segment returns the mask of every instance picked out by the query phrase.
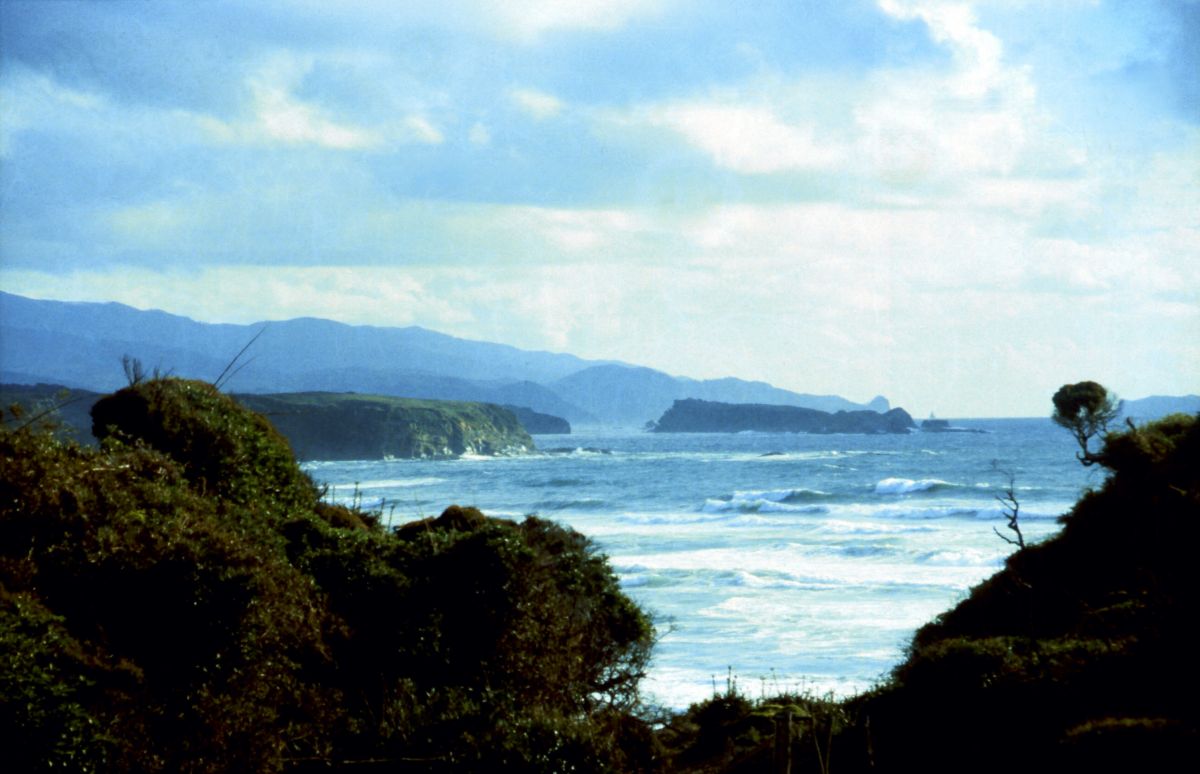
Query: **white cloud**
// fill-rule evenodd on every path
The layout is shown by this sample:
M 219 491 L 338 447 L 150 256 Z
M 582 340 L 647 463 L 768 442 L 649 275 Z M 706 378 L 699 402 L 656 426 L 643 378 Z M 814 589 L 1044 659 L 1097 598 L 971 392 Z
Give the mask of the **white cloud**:
M 784 123 L 771 110 L 761 107 L 712 103 L 685 103 L 649 110 L 649 123 L 668 127 L 680 133 L 689 143 L 708 154 L 718 166 L 747 174 L 759 174 L 810 169 L 825 169 L 833 167 L 844 158 L 844 150 L 832 143 L 816 141 L 813 126 Z
M 646 220 L 632 213 L 618 210 L 582 210 L 527 208 L 521 213 L 536 231 L 542 234 L 547 241 L 566 252 L 579 252 L 609 249 L 618 243 L 645 233 L 650 227 Z
M 951 64 L 877 68 L 863 77 L 852 79 L 766 73 L 697 98 L 629 107 L 622 116 L 604 115 L 605 121 L 628 130 L 649 126 L 668 128 L 709 157 L 715 166 L 747 175 L 802 171 L 822 175 L 834 193 L 865 203 L 893 202 L 910 190 L 923 205 L 938 199 L 956 205 L 963 186 L 987 178 L 1056 176 L 1077 171 L 1087 158 L 1066 133 L 1056 132 L 1040 104 L 1030 69 L 1006 63 L 1002 40 L 980 27 L 969 7 L 960 3 L 879 1 L 883 10 L 893 16 L 925 23 L 931 39 L 952 53 Z
M 376 147 L 381 143 L 378 135 L 365 129 L 337 123 L 323 117 L 316 108 L 299 102 L 281 88 L 261 87 L 254 88 L 256 123 L 247 130 L 250 135 L 293 144 L 310 144 L 339 149 L 368 149 Z
M 28 129 L 58 126 L 66 120 L 85 121 L 99 113 L 110 109 L 110 104 L 103 96 L 67 87 L 45 75 L 30 71 L 18 65 L 6 68 L 0 75 L 0 158 L 10 155 L 15 135 Z
M 484 2 L 480 10 L 492 20 L 492 26 L 506 36 L 525 42 L 536 42 L 550 32 L 578 30 L 611 32 L 624 26 L 635 18 L 649 16 L 659 13 L 669 4 L 669 0 L 506 0 L 502 2 Z
M 879 6 L 886 13 L 900 19 L 919 19 L 927 25 L 934 40 L 949 45 L 958 63 L 958 72 L 948 84 L 957 96 L 977 98 L 1002 85 L 1007 76 L 1002 65 L 1002 43 L 996 36 L 978 27 L 974 14 L 969 5 L 962 2 L 948 2 L 944 0 L 879 0 Z
M 317 56 L 277 53 L 261 63 L 246 79 L 245 87 L 249 97 L 248 117 L 228 121 L 209 116 L 197 116 L 195 120 L 214 140 L 227 143 L 309 145 L 340 150 L 384 150 L 392 143 L 441 144 L 444 140 L 443 132 L 427 117 L 419 112 L 406 113 L 389 125 L 366 126 L 331 115 L 329 110 L 300 99 L 294 94 L 317 63 Z M 333 60 L 350 59 L 352 63 L 365 66 L 378 64 L 369 56 L 338 55 Z
M 422 116 L 409 116 L 402 122 L 407 134 L 417 141 L 427 144 L 441 144 L 444 139 L 443 135 L 429 120 Z
M 538 90 L 523 88 L 519 88 L 511 90 L 510 97 L 517 106 L 537 120 L 544 120 L 558 115 L 564 107 L 563 101 L 552 95 Z
M 897 18 L 922 20 L 934 41 L 946 46 L 954 56 L 954 67 L 946 72 L 924 69 L 882 70 L 874 74 L 853 110 L 860 151 L 882 183 L 907 187 L 931 181 L 955 181 L 980 176 L 1006 176 L 1024 165 L 1035 172 L 1048 161 L 1061 170 L 1064 156 L 1078 158 L 1078 151 L 1042 135 L 1046 122 L 1029 69 L 1005 64 L 1002 42 L 993 34 L 980 28 L 969 5 L 963 3 L 932 0 L 879 0 L 880 9 Z M 1049 153 L 1046 144 L 1055 145 Z

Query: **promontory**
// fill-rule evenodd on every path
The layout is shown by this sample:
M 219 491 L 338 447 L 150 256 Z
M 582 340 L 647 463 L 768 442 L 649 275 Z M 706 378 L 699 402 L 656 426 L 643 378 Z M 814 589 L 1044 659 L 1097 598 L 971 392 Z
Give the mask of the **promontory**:
M 529 434 L 510 410 L 488 403 L 437 401 L 351 393 L 306 392 L 263 395 L 240 394 L 234 397 L 243 405 L 266 416 L 288 440 L 298 459 L 336 460 L 398 458 L 451 458 L 466 454 L 495 455 L 526 453 L 536 448 Z

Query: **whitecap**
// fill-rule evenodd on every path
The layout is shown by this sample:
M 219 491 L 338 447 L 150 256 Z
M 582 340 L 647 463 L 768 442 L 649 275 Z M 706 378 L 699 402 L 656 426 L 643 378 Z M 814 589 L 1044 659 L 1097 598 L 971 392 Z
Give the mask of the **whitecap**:
M 433 477 L 418 477 L 414 478 L 404 478 L 382 479 L 359 482 L 354 485 L 360 490 L 387 488 L 407 488 L 432 485 L 444 482 L 445 478 Z
M 860 535 L 901 533 L 926 532 L 935 531 L 934 527 L 920 525 L 871 522 L 860 522 L 831 519 L 824 522 L 821 526 L 821 530 L 837 534 Z
M 986 552 L 976 549 L 943 549 L 923 553 L 916 556 L 916 560 L 924 564 L 949 567 L 964 566 L 978 567 L 987 566 L 999 566 L 1002 562 L 1002 558 L 991 552 Z
M 886 495 L 905 494 L 935 490 L 941 488 L 953 487 L 954 485 L 939 479 L 923 479 L 917 480 L 901 478 L 886 478 L 877 483 L 874 490 L 876 494 Z
M 796 505 L 769 499 L 734 499 L 730 500 L 708 499 L 702 509 L 703 513 L 783 513 L 812 514 L 826 513 L 828 509 L 821 505 Z

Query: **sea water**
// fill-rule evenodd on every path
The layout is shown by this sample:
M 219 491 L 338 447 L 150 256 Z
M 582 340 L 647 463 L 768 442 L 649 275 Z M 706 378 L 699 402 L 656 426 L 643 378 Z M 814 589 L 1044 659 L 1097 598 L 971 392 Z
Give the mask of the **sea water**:
M 962 420 L 953 424 L 981 432 L 913 433 L 908 435 L 686 434 L 602 431 L 536 437 L 540 452 L 526 456 L 435 461 L 401 460 L 308 463 L 313 478 L 329 485 L 332 500 L 381 507 L 392 524 L 439 514 L 448 504 L 475 505 L 489 515 L 517 518 L 534 513 L 563 523 L 589 536 L 609 558 L 626 592 L 654 616 L 660 634 L 644 690 L 650 700 L 676 709 L 725 689 L 731 674 L 748 696 L 785 690 L 848 695 L 871 687 L 899 661 L 915 629 L 962 598 L 971 587 L 996 571 L 1015 548 L 996 533 L 1010 537 L 999 496 L 1011 485 L 1019 505 L 1019 524 L 1027 543 L 1045 539 L 1061 528 L 1057 520 L 1088 487 L 1100 485 L 1103 473 L 1078 465 L 1071 436 L 1045 419 Z

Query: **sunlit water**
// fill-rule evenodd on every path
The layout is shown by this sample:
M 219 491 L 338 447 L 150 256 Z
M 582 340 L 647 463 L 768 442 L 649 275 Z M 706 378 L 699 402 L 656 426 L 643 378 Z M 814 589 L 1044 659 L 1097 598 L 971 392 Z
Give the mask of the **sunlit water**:
M 992 528 L 1008 535 L 997 496 L 1009 481 L 992 463 L 1012 472 L 1026 541 L 1042 539 L 1059 529 L 1056 520 L 1098 476 L 1077 464 L 1069 435 L 1046 420 L 963 420 L 959 425 L 988 431 L 980 434 L 955 433 L 888 436 L 774 434 L 700 434 L 592 433 L 536 437 L 541 453 L 523 457 L 425 461 L 315 462 L 306 466 L 339 502 L 358 498 L 369 507 L 383 501 L 394 523 L 437 514 L 449 504 L 476 505 L 490 515 L 516 517 L 531 513 L 558 520 L 590 536 L 609 557 L 627 592 L 657 617 L 661 635 L 645 690 L 653 700 L 678 708 L 723 689 L 730 669 L 745 693 L 796 689 L 849 694 L 871 686 L 899 660 L 915 628 L 955 603 L 972 586 L 995 571 L 1012 548 Z

